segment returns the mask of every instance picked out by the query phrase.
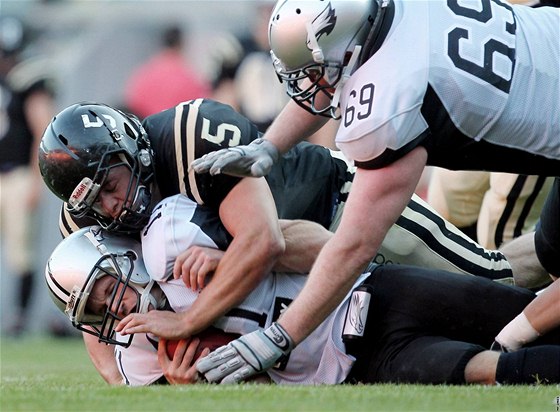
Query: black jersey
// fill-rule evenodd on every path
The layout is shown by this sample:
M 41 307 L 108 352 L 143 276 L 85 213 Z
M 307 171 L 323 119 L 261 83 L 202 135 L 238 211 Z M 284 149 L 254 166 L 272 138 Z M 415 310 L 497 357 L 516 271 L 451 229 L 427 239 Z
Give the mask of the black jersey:
M 197 174 L 188 170 L 191 162 L 205 154 L 223 148 L 248 144 L 259 136 L 258 130 L 250 121 L 233 110 L 230 106 L 206 99 L 196 99 L 177 106 L 146 118 L 143 123 L 155 153 L 156 181 L 163 198 L 180 193 L 184 194 L 199 204 L 205 204 L 216 208 L 241 178 L 223 175 Z
M 162 199 L 182 193 L 198 204 L 217 210 L 224 199 L 241 178 L 225 175 L 196 174 L 188 167 L 193 160 L 218 149 L 247 144 L 259 137 L 260 133 L 250 121 L 227 105 L 207 99 L 198 99 L 182 103 L 177 106 L 146 118 L 143 123 L 154 152 L 156 182 Z M 304 142 L 299 144 L 279 159 L 266 178 L 275 201 L 279 217 L 285 219 L 306 219 L 319 223 L 328 228 L 339 204 L 347 195 L 342 188 L 353 179 L 353 171 L 346 162 L 324 147 Z M 75 219 L 64 208 L 61 215 L 60 228 L 64 237 L 81 227 L 96 223 L 92 218 Z

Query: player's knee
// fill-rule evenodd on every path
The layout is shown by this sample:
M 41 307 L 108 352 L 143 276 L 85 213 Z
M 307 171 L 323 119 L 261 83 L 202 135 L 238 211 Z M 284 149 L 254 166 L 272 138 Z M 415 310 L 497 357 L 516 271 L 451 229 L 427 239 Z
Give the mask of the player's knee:
M 496 383 L 496 371 L 500 353 L 488 350 L 479 353 L 472 358 L 470 360 L 467 364 L 465 370 L 465 380 L 467 383 L 492 385 Z

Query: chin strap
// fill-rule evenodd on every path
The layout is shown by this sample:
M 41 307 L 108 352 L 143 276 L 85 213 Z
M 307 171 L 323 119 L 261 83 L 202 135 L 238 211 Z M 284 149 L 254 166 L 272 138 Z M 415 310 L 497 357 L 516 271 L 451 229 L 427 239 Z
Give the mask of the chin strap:
M 360 66 L 366 61 L 380 48 L 388 33 L 394 18 L 394 5 L 393 0 L 378 0 L 378 9 L 368 36 L 364 42 L 363 53 L 360 60 Z
M 355 70 L 359 67 L 359 59 L 361 52 L 362 48 L 360 45 L 356 45 L 353 51 L 350 59 L 347 65 L 343 69 L 340 80 L 337 84 L 331 100 L 331 106 L 332 110 L 336 110 L 338 108 L 341 92 L 343 87 L 345 83 L 350 77 Z
M 315 62 L 320 64 L 324 63 L 324 55 L 322 50 L 318 43 L 315 32 L 312 26 L 312 22 L 307 21 L 306 26 L 308 37 L 308 44 L 311 48 L 312 55 Z
M 136 286 L 140 291 L 141 289 L 140 298 L 139 313 L 147 313 L 149 308 L 150 304 L 152 305 L 154 309 L 159 309 L 164 306 L 165 302 L 158 302 L 155 297 L 150 293 L 155 283 L 154 280 L 151 279 L 145 287 Z

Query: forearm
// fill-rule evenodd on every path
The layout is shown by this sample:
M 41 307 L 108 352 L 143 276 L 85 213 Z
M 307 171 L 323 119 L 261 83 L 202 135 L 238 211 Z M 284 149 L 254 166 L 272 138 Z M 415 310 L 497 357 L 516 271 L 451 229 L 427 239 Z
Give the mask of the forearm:
M 292 147 L 299 142 L 309 137 L 328 122 L 327 118 L 310 114 L 291 100 L 279 114 L 267 130 L 263 137 L 273 143 L 281 153 L 285 153 Z
M 309 272 L 321 249 L 332 236 L 332 233 L 319 224 L 310 221 L 300 220 L 280 220 L 280 224 L 286 244 L 285 252 L 279 259 L 277 263 L 274 267 L 274 270 L 285 272 L 301 273 L 305 273 Z
M 184 312 L 184 324 L 188 329 L 187 335 L 195 334 L 205 329 L 218 318 L 226 313 L 246 298 L 260 281 L 269 273 L 274 263 L 281 254 L 281 250 L 275 243 L 271 243 L 259 236 L 236 237 L 222 258 L 214 274 L 211 282 L 204 288 L 188 311 Z
M 538 333 L 542 335 L 559 326 L 560 326 L 560 280 L 557 279 L 540 294 L 525 308 L 524 312 L 528 320 Z
M 515 318 L 506 325 L 494 339 L 509 351 L 515 351 L 553 329 L 560 326 L 560 282 L 557 280 L 540 294 Z
M 114 347 L 98 342 L 98 338 L 90 334 L 84 332 L 83 337 L 86 348 L 90 358 L 95 368 L 104 380 L 111 385 L 123 385 L 123 380 L 117 366 L 114 354 Z
M 264 179 L 245 178 L 234 187 L 221 204 L 219 213 L 222 222 L 233 238 L 216 269 L 211 282 L 204 288 L 195 302 L 188 311 L 184 313 L 184 325 L 190 329 L 190 335 L 205 328 L 245 298 L 270 271 L 285 249 L 285 243 L 280 227 L 272 195 Z
M 393 164 L 381 170 L 368 170 L 358 169 L 343 215 L 340 225 L 334 235 L 323 248 L 311 271 L 308 281 L 301 293 L 280 319 L 281 324 L 296 344 L 300 342 L 311 333 L 342 300 L 351 288 L 359 275 L 376 252 L 390 227 L 398 218 L 412 195 L 425 163 L 426 153 L 424 149 L 415 150 Z

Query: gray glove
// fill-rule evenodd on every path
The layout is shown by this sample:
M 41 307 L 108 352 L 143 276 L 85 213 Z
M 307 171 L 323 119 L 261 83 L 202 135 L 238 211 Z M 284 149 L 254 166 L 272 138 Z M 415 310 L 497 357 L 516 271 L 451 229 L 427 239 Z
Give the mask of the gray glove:
M 272 367 L 295 347 L 293 341 L 282 327 L 274 322 L 269 328 L 263 331 L 259 330 L 243 336 L 217 349 L 205 357 L 198 360 L 195 367 L 209 382 L 236 383 L 249 377 L 267 370 Z
M 259 138 L 244 146 L 238 146 L 209 153 L 198 159 L 195 159 L 191 164 L 192 169 L 197 173 L 204 173 L 208 172 L 213 175 L 222 173 L 235 176 L 244 177 L 260 177 L 269 173 L 272 166 L 278 159 L 279 155 L 278 149 L 270 142 L 264 139 Z

